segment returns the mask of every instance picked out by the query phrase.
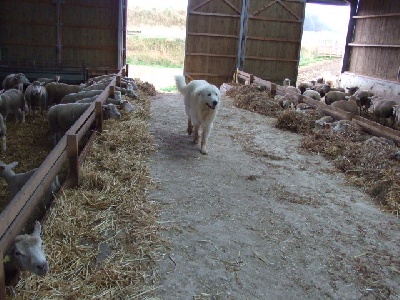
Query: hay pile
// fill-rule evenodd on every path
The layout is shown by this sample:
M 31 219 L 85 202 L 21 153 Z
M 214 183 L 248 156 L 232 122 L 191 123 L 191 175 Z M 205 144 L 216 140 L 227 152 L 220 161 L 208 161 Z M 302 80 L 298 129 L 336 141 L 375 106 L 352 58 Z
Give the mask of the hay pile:
M 145 82 L 144 82 L 138 78 L 135 78 L 135 80 L 138 90 L 145 94 L 152 96 L 155 96 L 157 93 L 155 88 L 151 83 Z
M 132 299 L 151 295 L 155 288 L 151 267 L 155 261 L 155 251 L 162 247 L 157 225 L 158 208 L 146 199 L 152 181 L 146 163 L 147 157 L 153 150 L 153 140 L 148 131 L 146 120 L 150 113 L 150 101 L 147 96 L 139 91 L 139 99 L 132 100 L 136 110 L 132 113 L 123 113 L 123 120 L 107 120 L 104 124 L 104 131 L 95 141 L 81 171 L 81 183 L 78 188 L 65 190 L 56 201 L 45 225 L 43 234 L 51 272 L 42 278 L 25 273 L 13 291 L 18 299 Z
M 26 116 L 26 123 L 15 123 L 15 119 L 13 115 L 9 115 L 7 122 L 7 152 L 0 152 L 0 160 L 8 164 L 14 162 L 18 162 L 18 166 L 13 170 L 17 173 L 25 172 L 33 169 L 39 167 L 44 160 L 53 148 L 52 142 L 48 137 L 48 123 L 46 114 L 40 115 L 36 111 L 36 119 L 34 123 L 31 115 Z M 0 178 L 0 210 L 4 210 L 10 199 L 7 189 L 7 185 L 4 179 Z
M 265 91 L 260 91 L 258 87 L 250 85 L 243 86 L 236 86 L 230 89 L 225 94 L 234 98 L 234 105 L 239 108 L 246 109 L 250 111 L 256 112 L 260 114 L 272 117 L 276 117 L 283 109 L 276 100 L 272 98 L 269 92 Z
M 243 86 L 231 88 L 226 95 L 233 97 L 236 106 L 242 108 L 265 115 L 278 118 L 275 127 L 304 135 L 302 140 L 301 147 L 315 153 L 321 154 L 333 162 L 337 169 L 345 173 L 350 183 L 363 189 L 384 208 L 396 214 L 400 213 L 400 161 L 393 158 L 393 154 L 400 149 L 384 141 L 378 142 L 367 141 L 366 133 L 361 132 L 359 127 L 351 126 L 341 133 L 334 133 L 330 129 L 314 130 L 315 121 L 323 116 L 320 112 L 312 110 L 303 113 L 299 113 L 292 110 L 282 110 L 274 105 L 273 101 L 266 92 L 260 92 L 256 86 Z

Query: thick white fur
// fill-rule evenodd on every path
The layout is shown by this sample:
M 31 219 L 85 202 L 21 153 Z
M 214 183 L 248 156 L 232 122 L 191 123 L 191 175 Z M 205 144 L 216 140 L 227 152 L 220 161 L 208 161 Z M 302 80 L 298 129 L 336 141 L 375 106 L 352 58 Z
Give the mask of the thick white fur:
M 204 80 L 193 80 L 187 85 L 186 85 L 184 76 L 175 76 L 176 85 L 180 93 L 184 96 L 185 110 L 188 117 L 188 124 L 187 131 L 190 136 L 194 128 L 194 137 L 193 142 L 197 144 L 199 139 L 199 132 L 200 126 L 202 127 L 201 144 L 201 148 L 200 152 L 203 154 L 207 154 L 207 144 L 210 133 L 213 126 L 213 122 L 221 104 L 221 98 L 219 89 L 214 85 L 211 84 Z

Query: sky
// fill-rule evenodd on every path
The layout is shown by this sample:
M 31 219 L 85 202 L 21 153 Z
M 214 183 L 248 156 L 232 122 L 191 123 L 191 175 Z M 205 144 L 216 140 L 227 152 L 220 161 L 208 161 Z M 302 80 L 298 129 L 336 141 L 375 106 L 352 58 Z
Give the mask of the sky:
M 327 23 L 332 24 L 342 24 L 344 21 L 347 25 L 348 20 L 349 10 L 349 6 L 339 6 L 325 5 L 311 4 L 307 4 L 305 9 L 315 12 L 319 12 L 319 14 L 323 15 Z M 187 9 L 188 0 L 128 0 L 128 7 L 137 6 L 145 8 L 167 8 L 167 7 L 184 10 Z
M 187 9 L 187 5 L 188 1 L 186 0 L 128 0 L 128 7 L 135 6 L 137 6 L 145 8 L 171 8 L 185 10 Z

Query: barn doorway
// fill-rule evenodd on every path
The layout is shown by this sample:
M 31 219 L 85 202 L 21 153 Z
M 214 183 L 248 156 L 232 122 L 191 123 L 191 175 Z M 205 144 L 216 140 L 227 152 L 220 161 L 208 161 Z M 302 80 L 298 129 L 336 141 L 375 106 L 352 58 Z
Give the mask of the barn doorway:
M 350 5 L 335 5 L 315 4 L 307 3 L 305 10 L 305 20 L 303 26 L 303 33 L 301 45 L 299 68 L 299 72 L 297 80 L 297 84 L 301 82 L 307 82 L 314 78 L 323 77 L 330 77 L 338 81 L 341 71 L 350 14 Z
M 174 75 L 179 75 L 183 74 L 183 70 L 186 29 L 187 1 L 177 0 L 166 1 L 148 0 L 144 1 L 134 0 L 129 0 L 128 5 L 127 28 L 127 60 L 130 76 L 152 83 L 158 91 L 171 92 L 176 91 L 174 79 Z

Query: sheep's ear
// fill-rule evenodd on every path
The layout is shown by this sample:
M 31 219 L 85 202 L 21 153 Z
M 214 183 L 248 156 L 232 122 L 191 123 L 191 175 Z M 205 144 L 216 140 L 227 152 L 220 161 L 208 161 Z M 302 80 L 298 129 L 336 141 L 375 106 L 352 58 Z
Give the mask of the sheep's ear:
M 9 164 L 10 169 L 11 169 L 15 168 L 18 164 L 18 162 L 11 162 L 13 163 Z
M 32 235 L 37 236 L 39 236 L 40 238 L 41 230 L 41 225 L 39 221 L 35 221 L 34 228 Z

